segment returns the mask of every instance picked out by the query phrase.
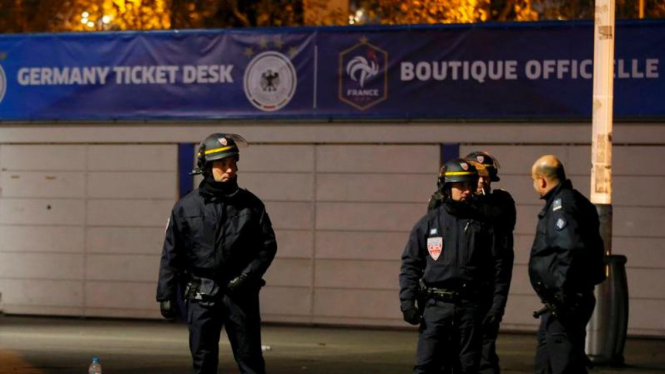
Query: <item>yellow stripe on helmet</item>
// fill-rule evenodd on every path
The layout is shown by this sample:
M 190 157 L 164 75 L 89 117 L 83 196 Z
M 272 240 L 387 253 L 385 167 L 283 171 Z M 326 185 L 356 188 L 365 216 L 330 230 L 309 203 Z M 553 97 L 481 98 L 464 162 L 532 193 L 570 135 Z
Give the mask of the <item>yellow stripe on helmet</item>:
M 453 176 L 470 175 L 474 174 L 476 173 L 469 171 L 465 171 L 467 172 L 445 172 L 444 176 Z
M 213 149 L 204 151 L 205 155 L 216 153 L 223 152 L 234 148 L 238 148 L 234 145 L 229 146 L 215 149 Z

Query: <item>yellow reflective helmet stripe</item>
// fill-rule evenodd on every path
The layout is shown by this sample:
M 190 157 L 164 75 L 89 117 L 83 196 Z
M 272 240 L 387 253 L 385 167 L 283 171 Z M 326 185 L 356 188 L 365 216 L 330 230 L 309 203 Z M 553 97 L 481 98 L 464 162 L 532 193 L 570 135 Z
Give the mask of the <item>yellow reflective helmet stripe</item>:
M 207 156 L 209 154 L 223 152 L 231 149 L 238 148 L 234 145 L 230 145 L 232 146 L 223 147 L 215 149 L 207 150 L 204 152 Z
M 476 173 L 469 171 L 465 171 L 467 172 L 445 172 L 444 176 L 452 176 L 469 175 L 476 174 Z

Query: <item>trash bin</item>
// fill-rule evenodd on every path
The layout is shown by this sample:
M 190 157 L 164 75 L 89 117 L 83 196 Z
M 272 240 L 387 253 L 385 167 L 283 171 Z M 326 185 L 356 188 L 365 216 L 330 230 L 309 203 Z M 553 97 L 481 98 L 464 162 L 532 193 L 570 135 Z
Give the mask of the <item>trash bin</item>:
M 627 260 L 626 256 L 620 255 L 611 255 L 606 257 L 608 276 L 604 282 L 596 286 L 595 293 L 597 301 L 595 309 L 587 328 L 586 352 L 592 362 L 598 365 L 620 366 L 624 364 L 624 358 L 623 353 L 625 345 L 628 321 L 629 304 L 627 279 L 625 267 Z

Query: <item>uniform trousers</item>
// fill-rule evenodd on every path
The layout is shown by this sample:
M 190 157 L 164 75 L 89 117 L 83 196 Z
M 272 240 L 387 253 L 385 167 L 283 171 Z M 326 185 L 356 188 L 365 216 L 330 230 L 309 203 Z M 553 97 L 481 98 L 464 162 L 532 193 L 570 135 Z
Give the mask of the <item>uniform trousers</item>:
M 496 324 L 491 326 L 483 326 L 482 337 L 482 342 L 481 357 L 479 369 L 479 374 L 500 374 L 499 358 L 496 352 L 496 341 L 498 336 L 499 324 Z
M 590 319 L 595 305 L 595 298 L 592 293 L 585 295 L 576 305 L 573 312 L 569 312 L 560 317 L 554 316 L 549 312 L 542 315 L 537 337 L 538 343 L 535 360 L 535 374 L 587 374 L 587 361 L 585 349 L 586 326 Z
M 463 300 L 453 303 L 430 299 L 426 304 L 420 329 L 414 374 L 435 373 L 444 373 L 477 374 L 480 359 L 482 338 L 481 324 L 482 318 L 479 303 Z
M 193 361 L 193 374 L 216 374 L 219 360 L 219 342 L 222 328 L 226 326 L 226 331 L 240 374 L 265 374 L 265 364 L 262 353 L 261 344 L 259 298 L 257 290 L 244 290 L 233 296 L 224 294 L 212 300 L 201 301 L 191 300 L 188 306 L 189 343 Z

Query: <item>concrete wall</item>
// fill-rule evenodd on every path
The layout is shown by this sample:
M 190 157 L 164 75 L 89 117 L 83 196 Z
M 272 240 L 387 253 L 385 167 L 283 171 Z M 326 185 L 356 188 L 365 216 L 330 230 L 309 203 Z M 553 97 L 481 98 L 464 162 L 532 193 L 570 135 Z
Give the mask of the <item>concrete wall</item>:
M 146 317 L 154 315 L 154 302 L 144 296 L 154 293 L 159 253 L 166 217 L 176 196 L 177 175 L 173 172 L 178 150 L 172 145 L 77 145 L 30 144 L 26 145 L 0 145 L 0 187 L 2 191 L 0 202 L 0 290 L 3 294 L 5 310 L 12 313 L 36 314 Z
M 501 160 L 502 186 L 512 193 L 518 204 L 515 269 L 504 329 L 535 330 L 531 313 L 539 304 L 528 283 L 526 266 L 537 214 L 542 205 L 533 191 L 528 173 L 532 163 L 540 154 L 555 153 L 562 159 L 577 189 L 587 194 L 589 187 L 590 126 L 582 124 L 377 124 L 265 123 L 259 124 L 229 123 L 185 125 L 170 124 L 84 125 L 17 125 L 0 127 L 0 286 L 5 313 L 159 318 L 154 296 L 164 225 L 177 195 L 177 142 L 197 142 L 213 131 L 239 132 L 254 144 L 242 153 L 239 182 L 263 199 L 274 223 L 279 245 L 278 257 L 266 276 L 269 285 L 262 291 L 263 313 L 265 321 L 403 326 L 398 306 L 397 283 L 400 256 L 411 227 L 425 212 L 427 199 L 434 189 L 439 162 L 439 143 L 461 143 L 461 155 L 477 149 L 489 150 Z M 665 198 L 659 193 L 665 186 L 665 125 L 628 124 L 615 127 L 614 253 L 627 254 L 631 307 L 629 333 L 665 336 L 665 294 L 658 285 L 665 277 L 665 258 L 663 250 Z

